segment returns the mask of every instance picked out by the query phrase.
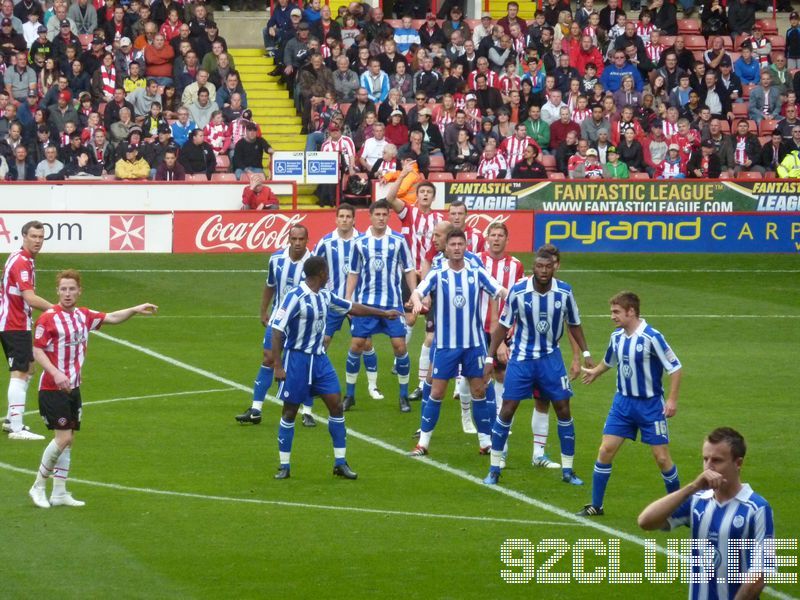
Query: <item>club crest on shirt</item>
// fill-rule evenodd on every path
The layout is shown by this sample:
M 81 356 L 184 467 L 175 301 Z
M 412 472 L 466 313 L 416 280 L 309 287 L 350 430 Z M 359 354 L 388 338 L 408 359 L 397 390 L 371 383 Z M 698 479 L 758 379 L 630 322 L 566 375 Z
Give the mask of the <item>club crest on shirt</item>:
M 644 347 L 643 344 L 637 344 L 636 349 L 636 351 L 640 352 L 643 351 Z
M 556 309 L 560 309 L 562 305 L 561 301 L 557 300 L 556 302 L 555 300 L 554 306 Z
M 466 298 L 462 295 L 456 295 L 453 299 L 453 305 L 457 308 L 463 308 L 466 304 Z
M 26 271 L 22 271 L 20 275 L 21 280 L 24 282 L 28 282 L 29 280 L 29 273 Z
M 474 277 L 470 277 L 472 276 L 468 277 L 468 283 L 473 284 L 475 280 L 474 281 Z
M 732 523 L 733 523 L 733 527 L 737 528 L 741 528 L 744 524 L 744 518 L 742 515 L 739 515 L 735 516 Z
M 41 338 L 44 334 L 45 330 L 43 326 L 39 325 L 38 325 L 35 330 L 35 338 Z

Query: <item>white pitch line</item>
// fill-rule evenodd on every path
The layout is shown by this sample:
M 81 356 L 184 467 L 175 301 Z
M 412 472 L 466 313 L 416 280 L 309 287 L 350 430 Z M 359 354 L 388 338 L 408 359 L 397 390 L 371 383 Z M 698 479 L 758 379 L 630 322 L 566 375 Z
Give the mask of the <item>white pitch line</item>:
M 81 273 L 176 273 L 185 273 L 189 274 L 206 273 L 228 274 L 241 273 L 257 273 L 266 274 L 267 268 L 262 269 L 81 269 Z M 61 269 L 36 269 L 40 272 L 49 272 L 56 273 L 61 271 Z
M 648 546 L 645 539 L 618 529 L 604 525 L 596 520 L 578 516 L 573 513 L 546 502 L 535 499 L 522 493 L 499 485 L 490 486 L 484 485 L 483 480 L 468 472 L 437 461 L 429 457 L 421 457 L 414 460 L 478 485 L 486 491 L 500 494 L 550 513 L 573 523 L 597 530 L 611 537 L 622 539 L 630 543 L 643 547 Z M 183 362 L 140 345 L 107 334 L 96 330 L 94 334 L 102 338 L 137 351 L 172 365 L 251 394 L 252 389 L 239 383 L 216 374 Z M 409 452 L 381 440 L 348 428 L 348 435 L 407 458 Z M 798 600 L 792 596 L 768 587 L 763 592 L 783 600 Z M 681 559 L 679 553 L 670 552 L 662 546 L 656 544 L 655 549 L 662 554 Z M 281 401 L 268 395 L 270 402 L 281 405 Z M 317 420 L 326 424 L 328 419 L 315 414 Z
M 573 523 L 492 517 L 389 510 L 344 506 L 324 505 L 308 503 L 233 497 L 193 493 L 132 486 L 88 480 L 70 477 L 69 482 L 120 491 L 172 497 L 176 497 L 223 502 L 312 509 L 331 511 L 342 511 L 366 514 L 386 515 L 475 522 L 546 526 L 573 526 Z M 0 462 L 0 469 L 32 476 L 36 476 L 36 471 L 25 469 L 6 463 Z
M 237 390 L 235 388 L 227 387 L 225 388 L 209 389 L 203 390 L 175 392 L 159 394 L 134 396 L 99 400 L 93 401 L 82 402 L 83 407 L 91 405 L 98 405 L 129 401 L 182 396 L 224 392 Z M 39 414 L 39 410 L 24 411 L 23 415 Z
M 747 314 L 648 314 L 644 317 L 651 318 L 670 318 L 695 319 L 800 319 L 800 314 L 767 314 L 763 315 Z M 253 315 L 166 315 L 159 312 L 158 319 L 169 319 L 173 320 L 180 319 L 251 319 L 255 321 L 259 318 Z M 581 317 L 586 318 L 605 318 L 610 319 L 610 314 L 582 314 Z

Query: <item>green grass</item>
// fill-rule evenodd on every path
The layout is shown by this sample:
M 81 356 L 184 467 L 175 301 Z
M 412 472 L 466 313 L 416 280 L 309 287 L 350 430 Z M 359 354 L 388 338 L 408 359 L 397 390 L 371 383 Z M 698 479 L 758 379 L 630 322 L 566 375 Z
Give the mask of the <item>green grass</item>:
M 410 450 L 420 414 L 402 415 L 397 408 L 387 339 L 377 340 L 384 402 L 368 400 L 363 373 L 359 382 L 357 407 L 348 414 L 348 460 L 360 477 L 355 483 L 331 478 L 332 451 L 326 427 L 296 430 L 291 480 L 276 483 L 278 406 L 268 404 L 262 426 L 237 426 L 232 417 L 250 404 L 248 392 L 94 335 L 84 374 L 84 422 L 73 451 L 72 477 L 71 490 L 88 504 L 84 509 L 34 509 L 27 496 L 33 475 L 0 467 L 0 505 L 4 508 L 3 597 L 25 598 L 56 594 L 68 598 L 312 598 L 589 598 L 601 593 L 610 598 L 684 598 L 686 585 L 508 585 L 501 578 L 500 546 L 508 538 L 610 539 L 616 535 L 577 524 L 530 503 L 529 498 L 572 512 L 589 500 L 592 464 L 615 384 L 610 373 L 590 387 L 577 385 L 572 407 L 577 429 L 576 471 L 588 482 L 582 489 L 561 484 L 557 473 L 530 468 L 530 402 L 520 407 L 501 488 L 524 495 L 513 497 L 364 440 L 357 432 L 403 450 Z M 630 288 L 642 295 L 644 316 L 664 333 L 683 363 L 685 372 L 678 413 L 671 422 L 672 452 L 684 483 L 699 473 L 701 438 L 715 426 L 730 425 L 742 431 L 750 444 L 743 477 L 773 505 L 778 538 L 800 538 L 800 509 L 796 500 L 800 458 L 796 430 L 798 391 L 797 358 L 800 322 L 798 265 L 795 256 L 624 255 L 569 255 L 560 276 L 574 286 L 590 346 L 599 358 L 612 330 L 606 299 L 621 289 Z M 70 266 L 84 270 L 84 304 L 99 309 L 115 309 L 148 300 L 160 304 L 160 314 L 102 331 L 249 388 L 260 361 L 262 331 L 257 316 L 267 256 L 43 256 L 37 261 L 39 293 L 54 298 L 54 270 Z M 641 509 L 664 490 L 648 448 L 626 443 L 618 457 L 606 499 L 607 516 L 597 522 L 630 535 L 665 540 L 689 535 L 687 530 L 671 534 L 639 532 L 634 520 Z M 476 438 L 462 434 L 457 402 L 446 402 L 431 447 L 431 459 L 478 478 L 486 474 L 489 458 L 478 456 Z M 11 442 L 0 438 L 0 463 L 34 473 L 44 444 Z M 643 547 L 622 541 L 622 570 L 642 572 Z M 341 373 L 349 338 L 345 331 L 336 336 L 329 355 Z M 91 405 L 98 400 L 212 390 L 218 391 Z M 423 331 L 419 324 L 410 349 L 414 374 Z M 555 425 L 551 420 L 550 454 L 559 455 Z M 774 586 L 778 591 L 800 597 L 800 586 Z M 37 415 L 25 419 L 37 432 L 45 432 Z M 552 571 L 570 571 L 570 553 Z M 119 269 L 166 269 L 178 272 L 123 272 Z M 29 391 L 28 410 L 36 409 L 35 391 Z M 435 517 L 431 514 L 485 518 L 473 520 Z M 158 494 L 155 490 L 198 495 L 192 497 Z M 589 555 L 588 565 L 608 564 Z M 101 487 L 87 482 L 115 484 L 123 488 Z

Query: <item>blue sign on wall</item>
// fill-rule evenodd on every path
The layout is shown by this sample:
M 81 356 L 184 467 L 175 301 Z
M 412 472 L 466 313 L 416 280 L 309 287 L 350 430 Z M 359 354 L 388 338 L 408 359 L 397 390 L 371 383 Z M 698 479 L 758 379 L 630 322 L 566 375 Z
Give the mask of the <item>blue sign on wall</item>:
M 662 252 L 735 253 L 800 253 L 800 213 L 764 214 L 586 214 L 553 214 L 536 212 L 534 226 L 536 247 L 549 242 L 568 252 L 638 252 L 657 253 Z

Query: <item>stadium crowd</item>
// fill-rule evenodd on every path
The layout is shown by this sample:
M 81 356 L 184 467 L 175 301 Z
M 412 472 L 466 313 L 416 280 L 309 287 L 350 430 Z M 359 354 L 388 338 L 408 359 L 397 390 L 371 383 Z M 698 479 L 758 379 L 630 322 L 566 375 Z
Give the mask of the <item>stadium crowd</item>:
M 67 1 L 4 0 L 0 12 L 0 50 L 3 60 L 0 66 L 0 178 L 15 181 L 50 180 L 86 176 L 126 179 L 182 180 L 191 175 L 208 178 L 216 171 L 232 171 L 239 180 L 244 172 L 263 173 L 263 157 L 272 151 L 247 107 L 247 96 L 226 43 L 202 2 L 181 4 L 171 0 Z
M 756 20 L 756 10 L 767 8 L 750 0 L 706 3 L 699 19 L 690 18 L 695 6 L 659 0 L 624 10 L 618 0 L 610 0 L 599 12 L 589 0 L 574 8 L 565 0 L 547 0 L 530 23 L 518 17 L 518 4 L 510 1 L 503 19 L 466 20 L 459 2 L 444 2 L 436 15 L 424 3 L 394 4 L 398 19 L 387 21 L 381 8 L 353 2 L 334 17 L 329 6 L 314 0 L 301 9 L 287 0 L 276 0 L 263 33 L 266 51 L 275 57 L 275 71 L 287 84 L 308 135 L 307 148 L 341 152 L 345 193 L 366 196 L 368 178 L 396 179 L 406 159 L 416 164 L 400 192 L 405 200 L 422 178 L 661 178 L 800 176 L 800 125 L 797 98 L 800 93 L 800 17 L 793 11 L 786 35 L 778 35 L 774 20 Z M 42 180 L 84 176 L 130 179 L 182 180 L 188 175 L 210 178 L 214 172 L 262 173 L 264 154 L 273 152 L 247 107 L 247 95 L 223 37 L 202 2 L 182 5 L 173 0 L 85 0 L 45 2 L 3 0 L 0 22 L 0 177 L 10 180 Z M 318 193 L 322 204 L 332 203 L 336 191 L 323 187 Z

